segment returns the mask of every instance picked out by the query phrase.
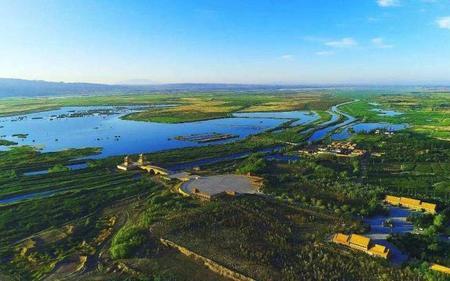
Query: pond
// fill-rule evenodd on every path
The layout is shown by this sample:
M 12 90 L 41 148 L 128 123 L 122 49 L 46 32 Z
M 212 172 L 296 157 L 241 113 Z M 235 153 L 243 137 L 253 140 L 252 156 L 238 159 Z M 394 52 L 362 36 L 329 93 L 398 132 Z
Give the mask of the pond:
M 408 257 L 392 244 L 386 240 L 392 234 L 402 234 L 409 233 L 413 231 L 413 226 L 411 222 L 407 221 L 407 217 L 411 215 L 413 211 L 403 208 L 391 206 L 388 206 L 389 214 L 386 216 L 376 216 L 364 219 L 364 223 L 368 224 L 370 227 L 369 233 L 364 235 L 370 238 L 376 243 L 384 245 L 391 250 L 391 256 L 390 260 L 395 264 L 401 264 L 406 261 Z M 388 219 L 392 221 L 393 226 L 391 227 L 384 226 L 384 221 L 388 220 Z
M 355 133 L 369 133 L 374 131 L 378 129 L 393 132 L 401 130 L 406 128 L 409 126 L 406 124 L 401 124 L 381 123 L 355 123 L 357 124 L 352 124 L 344 128 L 340 131 L 335 133 L 331 136 L 332 140 L 343 140 L 348 138 Z
M 123 120 L 120 117 L 126 114 L 142 110 L 142 107 L 130 106 L 125 107 L 101 106 L 89 107 L 65 107 L 61 109 L 18 116 L 0 118 L 0 134 L 3 138 L 18 142 L 21 145 L 31 145 L 41 148 L 43 152 L 58 151 L 69 148 L 96 147 L 103 148 L 101 157 L 149 152 L 193 146 L 208 145 L 173 139 L 177 136 L 193 134 L 204 134 L 215 132 L 222 134 L 233 134 L 238 136 L 237 138 L 215 142 L 213 143 L 223 143 L 245 138 L 279 126 L 289 119 L 307 123 L 319 117 L 315 113 L 298 111 L 294 112 L 273 112 L 237 113 L 234 117 L 194 122 L 172 124 Z M 9 148 L 0 146 L 4 150 Z
M 70 164 L 65 166 L 72 170 L 79 170 L 84 169 L 88 167 L 88 164 L 86 163 L 78 163 L 76 164 Z M 48 169 L 44 170 L 32 171 L 24 172 L 23 175 L 26 176 L 30 176 L 47 174 L 49 173 Z
M 276 154 L 271 154 L 266 156 L 265 159 L 271 161 L 281 162 L 286 163 L 294 162 L 300 160 L 300 157 L 296 155 L 288 155 L 280 153 L 274 153 Z
M 373 111 L 378 112 L 378 115 L 381 116 L 393 117 L 395 116 L 402 115 L 403 113 L 396 111 L 392 110 L 388 110 L 376 108 L 370 110 Z
M 37 192 L 27 194 L 23 194 L 14 196 L 4 199 L 0 199 L 0 205 L 5 204 L 11 204 L 27 200 L 42 198 L 48 197 L 61 192 L 66 191 L 64 190 L 53 190 L 49 191 Z

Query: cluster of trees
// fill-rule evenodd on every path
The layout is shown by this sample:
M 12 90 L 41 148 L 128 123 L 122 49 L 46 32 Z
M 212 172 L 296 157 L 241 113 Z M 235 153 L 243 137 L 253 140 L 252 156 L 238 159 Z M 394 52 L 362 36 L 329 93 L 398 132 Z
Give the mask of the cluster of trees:
M 135 256 L 138 250 L 145 250 L 145 254 L 150 254 L 154 249 L 154 243 L 149 238 L 150 234 L 148 230 L 151 225 L 157 222 L 162 221 L 168 216 L 188 209 L 196 205 L 188 200 L 183 199 L 180 195 L 172 193 L 168 190 L 162 189 L 158 186 L 154 185 L 149 187 L 150 193 L 145 202 L 144 210 L 135 218 L 130 220 L 117 232 L 112 240 L 111 246 L 109 250 L 113 259 L 118 259 L 129 258 Z
M 267 169 L 268 165 L 266 159 L 264 158 L 264 154 L 260 153 L 254 153 L 244 160 L 240 165 L 237 170 L 239 173 L 244 174 L 259 174 L 264 173 Z
M 393 136 L 389 137 L 383 136 L 378 136 L 362 138 L 357 144 L 362 148 L 370 151 L 381 152 L 385 153 L 382 159 L 386 162 L 447 162 L 450 156 L 450 145 L 448 142 L 429 137 L 425 135 L 413 132 L 406 131 L 397 133 Z
M 411 215 L 408 219 L 413 223 L 416 229 L 423 231 L 425 235 L 432 236 L 440 234 L 450 235 L 450 207 L 448 207 L 440 212 L 440 213 L 435 215 L 423 213 L 419 213 Z
M 66 172 L 70 170 L 70 168 L 64 165 L 60 164 L 57 164 L 47 170 L 49 171 L 47 172 L 51 173 Z
M 263 175 L 269 180 L 265 187 L 265 192 L 282 198 L 282 199 L 294 201 L 301 204 L 328 210 L 337 214 L 362 215 L 364 216 L 385 211 L 380 204 L 380 200 L 385 189 L 378 186 L 359 183 L 355 174 L 359 172 L 359 161 L 356 159 L 345 159 L 333 157 L 319 158 L 311 157 L 302 159 L 288 165 L 278 165 L 275 163 L 271 163 L 270 171 Z
M 412 233 L 400 235 L 394 235 L 390 237 L 390 241 L 398 246 L 403 251 L 416 260 L 416 271 L 427 279 L 435 281 L 446 280 L 444 275 L 429 270 L 430 263 L 438 263 L 446 266 L 450 266 L 450 244 L 446 241 L 448 236 L 450 233 L 450 208 L 447 208 L 438 214 L 434 215 L 422 213 L 414 214 L 407 219 L 412 221 L 418 233 Z
M 450 172 L 450 165 L 448 159 L 450 159 L 450 146 L 449 142 L 429 137 L 423 134 L 407 131 L 397 133 L 393 136 L 387 136 L 381 135 L 362 137 L 355 137 L 358 146 L 371 152 L 379 153 L 382 155 L 378 157 L 373 156 L 365 159 L 365 175 L 364 182 L 383 186 L 391 193 L 439 202 L 440 205 L 450 203 L 450 183 L 447 176 Z
M 415 234 L 409 233 L 407 234 L 397 235 L 393 235 L 390 239 L 390 241 L 399 247 L 403 252 L 408 253 L 409 256 L 416 259 L 431 262 L 433 262 L 447 266 L 450 266 L 450 245 L 446 242 L 442 241 L 438 236 L 434 235 L 429 235 Z
M 326 233 L 333 232 L 338 223 L 338 219 L 315 212 L 306 212 L 276 201 L 254 196 L 244 196 L 239 198 L 211 203 L 205 206 L 169 220 L 157 230 L 160 235 L 214 260 L 226 266 L 258 280 L 421 280 L 412 270 L 392 268 L 383 261 L 359 253 L 345 254 L 342 249 L 324 242 Z
M 147 241 L 148 234 L 146 230 L 140 227 L 134 226 L 127 226 L 120 229 L 114 237 L 111 244 L 110 250 L 112 258 L 117 259 L 129 258 L 133 253 Z

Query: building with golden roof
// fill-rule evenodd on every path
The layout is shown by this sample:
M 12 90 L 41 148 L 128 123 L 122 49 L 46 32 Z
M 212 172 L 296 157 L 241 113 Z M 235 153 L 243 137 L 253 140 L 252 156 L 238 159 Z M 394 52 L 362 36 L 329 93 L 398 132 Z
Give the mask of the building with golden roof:
M 380 257 L 388 260 L 390 254 L 390 250 L 382 245 L 373 243 L 370 238 L 357 234 L 347 235 L 340 233 L 338 233 L 333 236 L 332 241 L 335 243 L 346 246 L 350 248 L 362 251 L 370 255 Z
M 435 214 L 436 212 L 437 205 L 433 203 L 423 202 L 421 200 L 405 197 L 399 197 L 390 195 L 386 195 L 384 202 L 392 205 L 404 207 L 415 210 L 419 211 L 423 211 L 428 213 Z
M 430 269 L 436 271 L 447 274 L 450 274 L 450 268 L 448 267 L 437 264 L 432 264 L 430 267 Z

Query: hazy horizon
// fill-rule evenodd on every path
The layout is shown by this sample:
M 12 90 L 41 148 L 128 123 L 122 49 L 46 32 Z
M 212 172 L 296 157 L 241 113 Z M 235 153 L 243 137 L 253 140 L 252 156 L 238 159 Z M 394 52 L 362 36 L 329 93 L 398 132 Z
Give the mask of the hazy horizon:
M 19 79 L 110 84 L 223 83 L 227 84 L 302 85 L 352 84 L 358 85 L 450 85 L 450 0 L 372 0 L 339 2 L 331 1 L 293 1 L 281 3 L 274 1 L 135 1 L 131 2 L 111 1 L 41 1 L 21 0 L 10 2 L 0 0 L 0 32 L 2 36 L 0 67 L 0 77 Z

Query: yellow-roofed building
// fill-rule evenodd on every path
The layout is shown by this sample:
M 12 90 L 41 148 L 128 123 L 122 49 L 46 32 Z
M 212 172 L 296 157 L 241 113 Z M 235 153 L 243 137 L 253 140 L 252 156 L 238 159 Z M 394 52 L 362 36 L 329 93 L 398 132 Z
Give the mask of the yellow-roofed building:
M 450 274 L 450 268 L 448 267 L 443 266 L 438 264 L 432 264 L 430 267 L 430 269 L 443 273 Z
M 419 200 L 405 197 L 401 197 L 400 200 L 400 205 L 408 208 L 415 209 L 421 209 L 421 201 Z
M 384 246 L 379 244 L 372 243 L 371 239 L 367 237 L 360 235 L 354 234 L 350 235 L 346 235 L 341 233 L 336 233 L 332 239 L 333 242 L 339 244 L 358 250 L 362 251 L 370 255 L 380 257 L 387 259 L 389 258 L 390 250 Z
M 355 234 L 352 234 L 349 241 L 349 246 L 352 248 L 363 250 L 365 250 L 365 251 L 369 249 L 370 240 L 371 239 L 364 236 Z
M 371 255 L 381 257 L 385 259 L 387 259 L 390 253 L 390 250 L 384 246 L 379 244 L 375 244 L 374 246 L 369 249 L 368 253 Z
M 426 212 L 433 214 L 437 213 L 436 212 L 437 205 L 432 203 L 422 202 L 421 205 L 422 209 Z
M 432 203 L 424 202 L 420 200 L 406 197 L 399 197 L 390 195 L 386 195 L 384 202 L 395 206 L 400 206 L 419 211 L 423 211 L 428 213 L 435 214 L 436 212 L 437 205 Z
M 340 233 L 338 233 L 334 235 L 332 240 L 336 243 L 348 246 L 349 244 L 349 235 L 347 235 Z
M 389 204 L 394 205 L 400 205 L 400 197 L 390 195 L 386 195 L 385 199 L 384 201 Z

